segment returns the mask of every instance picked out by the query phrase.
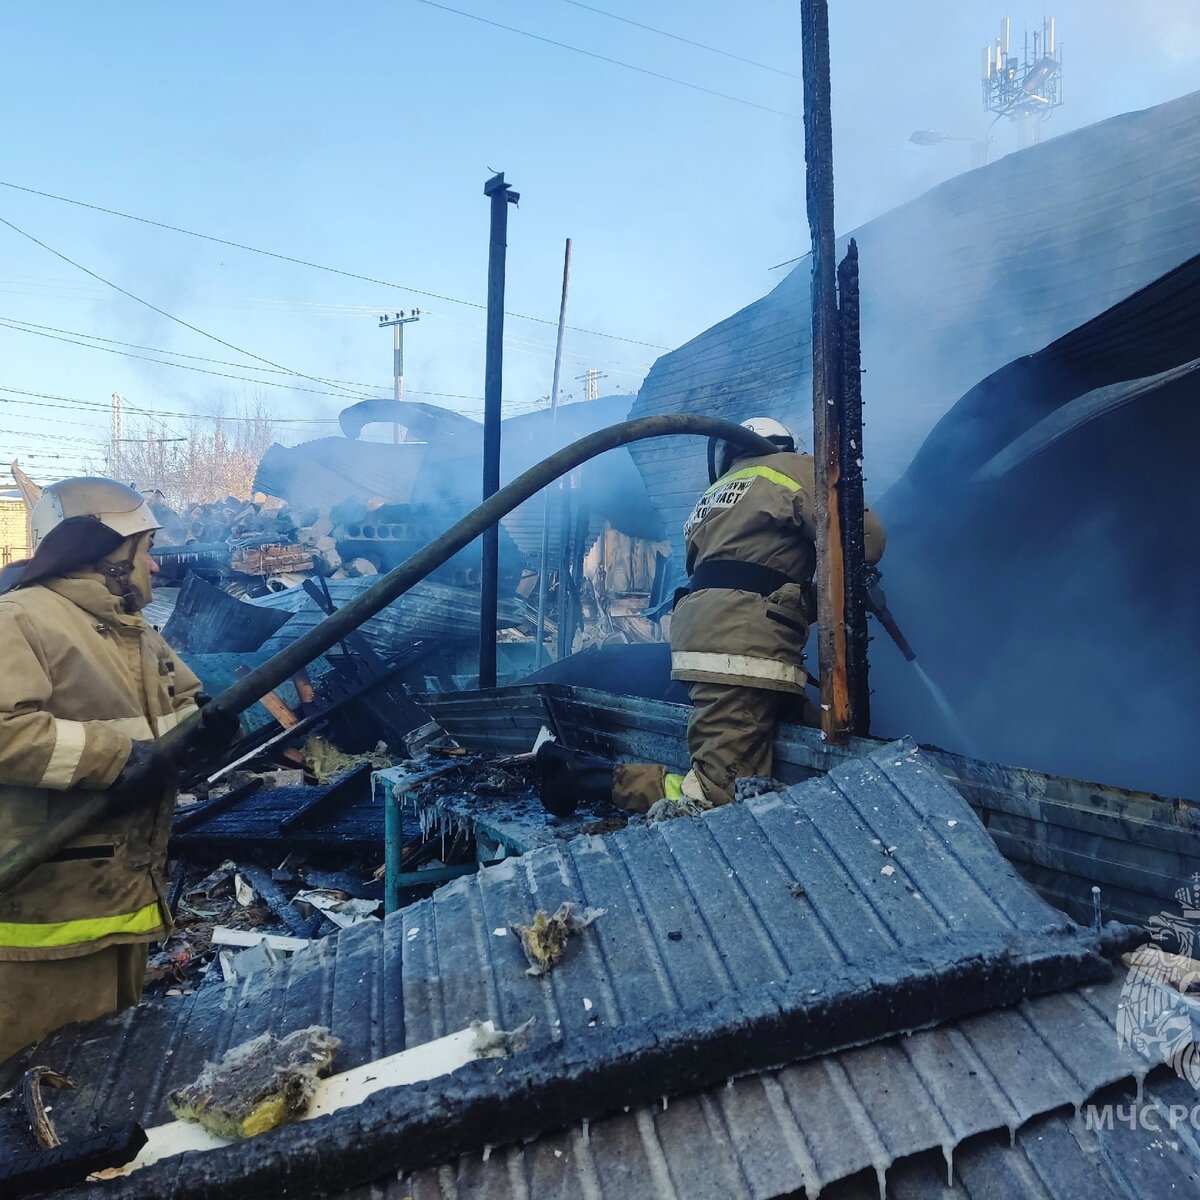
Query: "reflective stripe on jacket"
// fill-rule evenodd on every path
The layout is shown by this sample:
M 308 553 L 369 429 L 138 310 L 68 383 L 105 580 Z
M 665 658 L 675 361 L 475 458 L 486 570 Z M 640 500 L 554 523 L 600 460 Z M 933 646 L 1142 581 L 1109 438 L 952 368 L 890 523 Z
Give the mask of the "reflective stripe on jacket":
M 677 605 L 671 621 L 672 678 L 685 681 L 720 682 L 794 693 L 804 692 L 804 646 L 816 606 L 812 585 L 816 562 L 812 501 L 815 485 L 814 463 L 810 455 L 783 452 L 757 458 L 743 459 L 702 494 L 685 525 L 686 571 L 692 576 L 700 565 L 710 561 L 751 563 L 777 571 L 789 581 L 768 595 L 734 588 L 708 587 L 687 594 Z M 869 562 L 879 561 L 884 547 L 883 527 L 869 507 L 865 512 L 866 556 Z
M 141 616 L 126 614 L 98 574 L 80 572 L 0 596 L 0 644 L 3 648 L 3 669 L 0 673 L 0 854 L 73 807 L 84 793 L 105 789 L 113 783 L 129 756 L 131 741 L 158 738 L 194 711 L 199 681 Z M 0 962 L 68 958 L 123 942 L 147 942 L 164 934 L 168 918 L 162 900 L 167 845 L 174 794 L 141 797 L 107 816 L 0 899 Z

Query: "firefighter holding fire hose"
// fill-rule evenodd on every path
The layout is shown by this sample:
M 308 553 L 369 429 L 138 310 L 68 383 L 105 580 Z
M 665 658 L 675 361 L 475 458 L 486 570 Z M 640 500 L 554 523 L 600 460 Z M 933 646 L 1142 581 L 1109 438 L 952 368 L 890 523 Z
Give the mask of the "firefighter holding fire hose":
M 815 612 L 814 576 L 816 557 L 812 502 L 816 484 L 814 458 L 797 452 L 793 434 L 778 421 L 760 416 L 743 423 L 778 447 L 778 453 L 753 457 L 731 444 L 714 438 L 709 445 L 710 482 L 684 526 L 689 587 L 678 594 L 671 624 L 672 678 L 687 683 L 693 705 L 687 731 L 691 768 L 682 776 L 656 764 L 614 764 L 546 742 L 538 751 L 543 806 L 556 815 L 568 816 L 579 800 L 610 800 L 623 809 L 657 816 L 699 811 L 732 801 L 737 778 L 771 774 L 774 726 L 787 700 L 805 705 L 807 723 L 818 724 L 817 713 L 805 699 L 804 647 Z M 868 507 L 864 514 L 866 560 L 873 565 L 882 557 L 886 535 L 878 518 Z
M 94 791 L 107 790 L 119 799 L 102 824 L 76 839 L 0 898 L 0 1061 L 65 1023 L 92 1018 L 137 1003 L 141 993 L 149 942 L 163 937 L 170 921 L 165 898 L 166 854 L 175 797 L 175 773 L 153 742 L 197 709 L 200 682 L 143 617 L 156 569 L 149 551 L 159 524 L 139 493 L 113 480 L 79 477 L 47 487 L 32 509 L 33 556 L 0 574 L 0 853 L 4 853 Z

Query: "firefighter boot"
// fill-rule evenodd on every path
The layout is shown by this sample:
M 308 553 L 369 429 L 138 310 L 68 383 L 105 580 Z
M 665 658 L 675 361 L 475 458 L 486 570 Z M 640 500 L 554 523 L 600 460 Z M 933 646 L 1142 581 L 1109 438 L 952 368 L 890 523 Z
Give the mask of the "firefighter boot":
M 609 761 L 567 749 L 554 742 L 546 742 L 537 750 L 536 759 L 541 775 L 539 794 L 543 807 L 554 816 L 564 818 L 571 816 L 579 803 L 612 802 L 614 764 Z

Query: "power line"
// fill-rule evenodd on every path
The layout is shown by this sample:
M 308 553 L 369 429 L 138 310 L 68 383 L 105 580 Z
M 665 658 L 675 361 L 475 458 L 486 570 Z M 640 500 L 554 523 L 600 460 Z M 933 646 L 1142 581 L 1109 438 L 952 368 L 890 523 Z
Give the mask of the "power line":
M 1 216 L 0 223 L 27 239 L 58 258 L 130 299 L 173 322 L 233 351 L 289 374 L 315 382 L 328 384 L 328 380 L 303 373 L 283 366 L 276 362 L 242 348 L 183 320 L 102 276 L 47 244 Z M 358 395 L 363 398 L 368 398 L 362 393 L 350 393 L 346 395 Z
M 12 331 L 28 334 L 111 354 L 227 379 L 254 383 L 259 386 L 268 386 L 301 393 L 333 397 L 344 400 L 352 398 L 356 393 L 337 392 L 300 387 L 292 384 L 231 374 L 155 358 L 109 347 L 96 345 L 41 330 L 25 328 L 0 319 L 0 328 L 6 328 Z
M 0 392 L 47 401 L 60 401 L 67 402 L 62 404 L 46 403 L 38 407 L 78 409 L 108 412 L 110 407 L 107 403 L 0 385 Z M 154 410 L 127 404 L 126 412 L 153 418 L 172 417 L 190 420 L 210 420 L 218 423 L 227 421 L 256 422 L 261 418 L 253 417 L 190 413 L 171 411 Z M 273 424 L 338 424 L 338 418 L 279 418 L 271 416 L 264 419 Z M 0 398 L 0 404 L 15 403 Z
M 369 276 L 173 225 L 167 223 L 21 185 L 13 182 L 0 180 L 0 186 L 188 236 L 316 270 L 449 303 L 486 311 L 486 303 L 475 302 L 412 287 L 408 285 Z M 624 336 L 578 327 L 568 326 L 571 332 L 613 340 L 657 350 L 670 350 L 665 346 Z M 506 311 L 506 317 L 557 327 L 556 320 Z
M 795 80 L 803 79 L 800 74 L 785 70 L 759 61 L 735 54 L 726 50 L 684 37 L 670 31 L 647 25 L 624 16 L 584 3 L 579 0 L 562 0 L 567 4 L 693 47 L 700 49 Z
M 78 340 L 74 337 L 59 336 L 59 333 L 69 333 L 74 331 L 49 332 L 55 327 L 24 327 L 33 323 L 15 323 L 9 318 L 0 318 L 0 327 L 89 349 L 222 378 L 279 388 L 300 393 L 332 397 L 344 400 L 360 396 L 367 399 L 382 398 L 370 396 L 364 393 L 351 393 L 305 388 L 292 384 L 232 374 L 151 357 Z M 483 399 L 477 396 L 428 392 L 413 389 L 411 394 L 444 398 L 478 400 Z M 158 353 L 172 354 L 177 352 L 147 347 Z M 380 385 L 362 384 L 353 386 L 376 387 L 385 390 Z M 89 338 L 95 336 L 81 332 L 78 337 Z M 196 358 L 201 356 L 181 355 L 181 357 Z M 99 341 L 108 341 L 111 339 L 95 338 Z M 126 343 L 115 343 L 119 345 L 131 345 Z M 220 361 L 202 359 L 200 361 Z
M 671 76 L 618 59 L 495 21 L 479 15 L 454 8 L 433 0 L 416 0 L 416 2 L 550 45 L 617 66 L 685 88 L 793 120 L 803 119 L 797 113 L 778 109 Z
M 290 374 L 273 368 L 259 367 L 176 351 L 170 349 L 127 342 L 79 331 L 44 325 L 0 314 L 0 327 L 6 327 L 14 331 L 49 337 L 85 348 L 100 350 L 163 365 L 179 367 L 184 365 L 106 348 L 110 346 L 122 347 L 217 365 L 239 367 L 270 373 Z M 187 368 L 198 372 L 241 381 L 286 388 L 300 393 L 346 398 L 339 392 L 323 391 L 197 368 Z M 548 356 L 550 352 L 544 345 L 514 335 L 506 338 L 506 345 L 514 351 Z M 438 398 L 481 401 L 482 397 L 477 395 L 440 392 L 406 388 L 407 394 Z M 386 386 L 367 382 L 333 379 L 329 381 L 345 388 L 359 387 L 390 391 Z M 644 371 L 631 371 L 609 365 L 608 371 L 638 377 L 644 376 Z M 593 361 L 592 356 L 576 355 L 569 356 L 579 361 Z M 103 342 L 106 346 L 92 346 L 90 342 Z

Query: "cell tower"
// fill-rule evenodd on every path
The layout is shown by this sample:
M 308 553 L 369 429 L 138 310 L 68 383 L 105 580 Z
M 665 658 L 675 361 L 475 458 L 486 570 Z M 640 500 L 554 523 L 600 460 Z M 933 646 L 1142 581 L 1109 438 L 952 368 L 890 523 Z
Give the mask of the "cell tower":
M 1056 23 L 1054 18 L 1045 19 L 1041 32 L 1032 33 L 1032 54 L 1028 30 L 1025 35 L 1022 59 L 1011 53 L 1011 20 L 1006 16 L 1001 22 L 1000 37 L 982 49 L 982 87 L 985 110 L 1016 121 L 1020 149 L 1039 142 L 1041 126 L 1063 101 L 1062 74 L 1062 49 L 1056 38 Z

